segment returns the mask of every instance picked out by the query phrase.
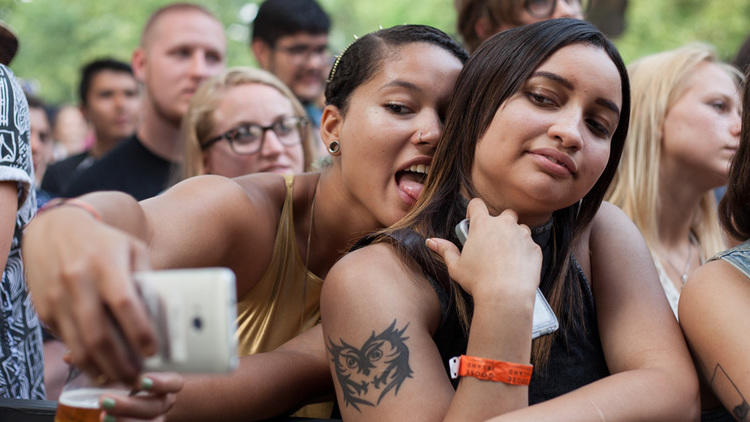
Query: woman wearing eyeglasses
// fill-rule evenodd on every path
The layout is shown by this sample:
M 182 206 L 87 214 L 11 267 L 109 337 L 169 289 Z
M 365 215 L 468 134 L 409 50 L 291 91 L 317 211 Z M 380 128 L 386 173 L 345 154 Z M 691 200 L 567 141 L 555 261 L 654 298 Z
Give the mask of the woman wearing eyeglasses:
M 287 174 L 309 170 L 313 148 L 313 137 L 302 106 L 290 90 L 272 74 L 259 69 L 236 67 L 228 70 L 204 82 L 193 97 L 182 124 L 182 132 L 185 160 L 180 179 L 203 174 L 214 174 L 231 177 L 260 172 L 269 172 Z
M 406 214 L 421 192 L 456 79 L 468 54 L 443 31 L 420 25 L 402 25 L 359 37 L 340 57 L 329 76 L 320 134 L 331 158 L 331 165 L 321 171 L 284 177 L 269 172 L 230 179 L 210 175 L 188 178 L 164 193 L 139 203 L 123 193 L 100 191 L 39 214 L 24 232 L 24 261 L 29 264 L 28 281 L 40 318 L 61 331 L 75 364 L 94 374 L 102 373 L 112 379 L 134 382 L 139 370 L 131 357 L 153 354 L 156 340 L 129 274 L 136 269 L 221 266 L 233 269 L 237 280 L 239 354 L 261 356 L 319 322 L 319 292 L 329 269 L 361 235 L 390 225 Z M 245 363 L 253 356 L 243 356 L 237 373 L 231 376 L 189 380 L 177 400 L 176 416 L 192 420 L 230 420 L 267 417 L 299 406 L 302 398 L 329 391 L 330 383 L 320 330 L 311 332 L 310 342 L 292 352 L 278 354 L 277 364 L 248 369 Z M 268 142 L 291 134 L 282 114 L 271 114 L 265 119 L 239 121 L 208 134 L 200 143 L 244 152 L 263 147 L 251 135 Z M 136 406 L 129 397 L 111 397 L 115 404 L 106 410 L 109 416 L 124 416 Z M 297 382 L 310 373 L 321 375 L 319 384 Z M 273 390 L 285 379 L 294 387 Z M 127 344 L 118 339 L 116 327 L 121 327 Z
M 455 0 L 455 5 L 458 17 L 457 22 L 457 28 L 463 39 L 465 46 L 471 53 L 486 39 L 496 33 L 519 26 L 550 19 L 566 17 L 579 19 L 583 19 L 583 13 L 589 5 L 589 0 Z

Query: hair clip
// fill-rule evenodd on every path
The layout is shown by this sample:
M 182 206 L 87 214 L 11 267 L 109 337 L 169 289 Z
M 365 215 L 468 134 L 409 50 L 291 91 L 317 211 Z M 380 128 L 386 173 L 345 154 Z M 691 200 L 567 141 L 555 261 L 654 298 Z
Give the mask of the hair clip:
M 353 36 L 354 37 L 354 41 L 347 45 L 345 49 L 338 55 L 332 67 L 328 77 L 327 79 L 327 83 L 331 83 L 333 81 L 336 71 L 343 56 L 351 46 L 352 45 L 359 39 L 355 33 Z

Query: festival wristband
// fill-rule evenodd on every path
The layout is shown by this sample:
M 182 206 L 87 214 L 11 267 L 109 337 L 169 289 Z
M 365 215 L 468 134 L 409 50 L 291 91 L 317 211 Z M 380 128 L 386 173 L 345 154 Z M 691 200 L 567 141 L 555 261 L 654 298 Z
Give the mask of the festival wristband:
M 454 357 L 449 360 L 449 366 L 451 378 L 454 379 L 460 376 L 471 376 L 479 379 L 504 383 L 514 385 L 529 385 L 533 369 L 533 365 L 526 365 L 462 355 L 458 357 Z
M 83 201 L 73 198 L 69 199 L 65 198 L 54 198 L 45 204 L 38 210 L 37 215 L 49 210 L 55 208 L 63 206 L 72 206 L 80 208 L 87 212 L 98 221 L 102 221 L 102 218 L 98 211 L 91 205 Z

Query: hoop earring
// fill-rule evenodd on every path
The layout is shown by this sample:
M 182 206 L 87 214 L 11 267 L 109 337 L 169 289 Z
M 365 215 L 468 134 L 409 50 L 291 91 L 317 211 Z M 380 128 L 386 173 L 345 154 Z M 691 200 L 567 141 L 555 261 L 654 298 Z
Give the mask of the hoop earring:
M 340 151 L 340 144 L 338 141 L 334 140 L 329 143 L 327 150 L 332 155 L 338 155 Z

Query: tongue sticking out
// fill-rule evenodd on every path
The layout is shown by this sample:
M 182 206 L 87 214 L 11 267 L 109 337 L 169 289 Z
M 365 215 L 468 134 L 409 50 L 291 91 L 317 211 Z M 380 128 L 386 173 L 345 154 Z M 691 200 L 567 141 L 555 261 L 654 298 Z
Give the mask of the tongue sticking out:
M 407 172 L 403 172 L 398 175 L 398 187 L 409 196 L 416 201 L 423 189 L 424 185 L 423 186 L 424 175 Z

